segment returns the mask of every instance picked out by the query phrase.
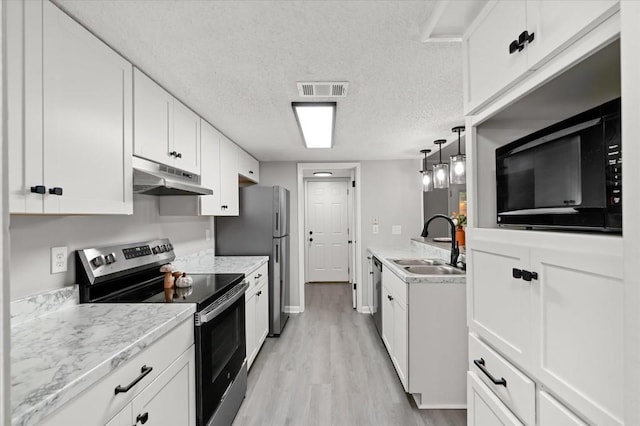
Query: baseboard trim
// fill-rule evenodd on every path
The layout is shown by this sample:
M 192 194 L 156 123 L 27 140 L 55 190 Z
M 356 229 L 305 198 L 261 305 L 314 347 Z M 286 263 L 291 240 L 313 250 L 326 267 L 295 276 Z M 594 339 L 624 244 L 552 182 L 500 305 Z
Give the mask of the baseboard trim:
M 284 313 L 296 314 L 300 313 L 300 307 L 298 306 L 285 306 L 284 311 L 286 312 Z
M 424 404 L 421 403 L 421 394 L 411 394 L 416 404 L 419 409 L 441 409 L 439 410 L 467 409 L 467 404 L 461 404 L 463 403 L 455 404 L 432 404 L 428 403 Z

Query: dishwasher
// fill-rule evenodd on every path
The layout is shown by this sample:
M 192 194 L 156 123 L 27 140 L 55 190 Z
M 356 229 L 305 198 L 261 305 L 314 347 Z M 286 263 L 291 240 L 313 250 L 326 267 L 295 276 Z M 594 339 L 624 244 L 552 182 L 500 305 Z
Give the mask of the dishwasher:
M 378 258 L 374 257 L 372 258 L 373 272 L 373 291 L 372 316 L 379 335 L 382 336 L 382 310 L 381 306 L 382 294 L 382 264 Z

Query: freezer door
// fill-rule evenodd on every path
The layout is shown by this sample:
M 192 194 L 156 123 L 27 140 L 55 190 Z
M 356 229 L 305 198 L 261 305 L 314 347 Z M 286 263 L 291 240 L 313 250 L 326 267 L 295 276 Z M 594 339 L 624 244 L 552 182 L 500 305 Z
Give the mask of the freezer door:
M 270 302 L 269 307 L 270 319 L 269 336 L 275 336 L 280 335 L 289 316 L 285 311 L 285 307 L 289 305 L 289 236 L 279 238 L 273 238 L 273 244 L 272 267 L 270 272 L 269 293 Z
M 274 210 L 273 219 L 274 220 L 273 233 L 274 238 L 282 237 L 289 234 L 289 212 L 290 206 L 289 195 L 289 191 L 285 188 L 278 186 L 273 186 L 273 206 Z

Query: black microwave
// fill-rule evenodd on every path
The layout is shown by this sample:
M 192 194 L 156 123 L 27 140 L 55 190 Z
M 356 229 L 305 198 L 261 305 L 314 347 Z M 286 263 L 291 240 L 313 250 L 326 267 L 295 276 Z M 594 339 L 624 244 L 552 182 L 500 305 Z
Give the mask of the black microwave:
M 513 226 L 533 228 L 588 230 L 622 233 L 622 207 L 621 102 L 618 98 L 517 140 L 496 150 L 497 220 L 498 226 Z

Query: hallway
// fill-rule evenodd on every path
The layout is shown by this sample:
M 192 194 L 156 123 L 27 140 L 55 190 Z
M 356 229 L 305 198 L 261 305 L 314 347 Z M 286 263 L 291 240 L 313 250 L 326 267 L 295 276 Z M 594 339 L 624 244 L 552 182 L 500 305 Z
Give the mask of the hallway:
M 306 309 L 304 314 L 292 316 L 280 338 L 268 338 L 249 373 L 247 393 L 233 426 L 258 425 L 363 425 L 388 426 L 397 425 L 466 426 L 466 410 L 418 410 L 410 396 L 405 394 L 381 340 L 376 331 L 370 316 L 358 314 L 351 306 L 351 290 L 349 284 L 308 284 L 305 289 Z

